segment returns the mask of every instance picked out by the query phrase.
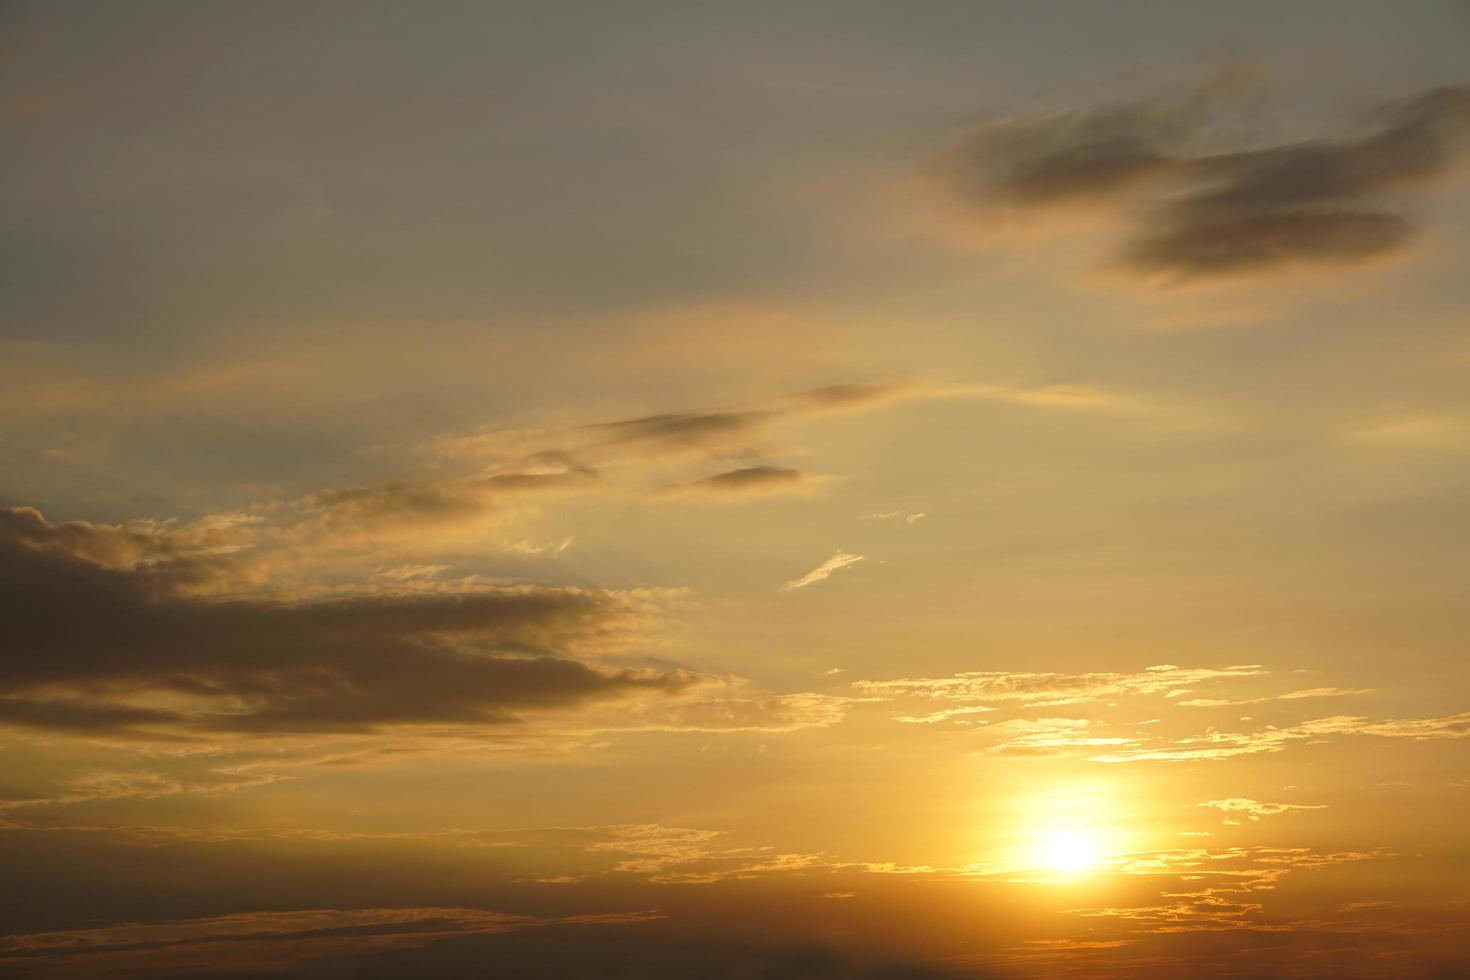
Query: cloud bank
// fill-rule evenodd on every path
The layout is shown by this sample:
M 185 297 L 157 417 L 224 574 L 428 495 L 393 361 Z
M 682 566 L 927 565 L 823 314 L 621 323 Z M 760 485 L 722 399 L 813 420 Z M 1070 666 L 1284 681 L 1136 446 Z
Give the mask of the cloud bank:
M 204 599 L 182 594 L 156 565 L 108 567 L 90 559 L 117 535 L 113 531 L 51 525 L 34 511 L 9 511 L 0 527 L 0 619 L 6 623 L 8 655 L 0 665 L 0 720 L 13 724 L 100 733 L 157 725 L 207 731 L 364 731 L 391 724 L 493 724 L 511 721 L 518 710 L 569 706 L 594 699 L 683 690 L 696 679 L 680 672 L 592 667 L 574 656 L 607 652 L 645 626 L 646 614 L 619 594 L 570 588 L 506 587 L 442 593 L 367 592 L 324 601 L 292 601 L 274 598 Z

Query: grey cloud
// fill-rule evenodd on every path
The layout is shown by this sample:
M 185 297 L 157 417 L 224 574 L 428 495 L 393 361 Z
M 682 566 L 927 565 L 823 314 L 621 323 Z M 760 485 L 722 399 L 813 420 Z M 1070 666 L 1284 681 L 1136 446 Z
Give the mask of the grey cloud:
M 442 436 L 422 448 L 444 460 L 485 459 L 492 469 L 490 473 L 321 491 L 299 502 L 309 513 L 297 528 L 301 534 L 326 529 L 361 529 L 468 520 L 487 514 L 500 495 L 584 490 L 598 486 L 605 466 L 689 453 L 730 454 L 771 426 L 815 414 L 866 409 L 926 390 L 909 384 L 847 383 L 798 392 L 767 408 L 670 412 L 593 424 L 562 432 L 486 430 L 476 433 Z M 795 488 L 808 478 L 797 470 L 768 466 L 751 466 L 678 486 L 685 491 L 720 493 L 753 493 Z
M 126 923 L 96 927 L 14 935 L 0 939 L 0 960 L 22 961 L 40 967 L 78 968 L 90 973 L 117 960 L 134 967 L 156 955 L 151 965 L 164 969 L 164 961 L 213 971 L 230 963 L 237 954 L 241 965 L 269 964 L 273 974 L 294 961 L 336 952 L 412 948 L 449 936 L 497 934 L 546 925 L 634 924 L 663 918 L 656 912 L 609 913 L 540 918 L 471 908 L 418 907 L 414 908 L 315 909 L 280 911 L 258 911 L 148 923 Z M 250 955 L 225 953 L 226 949 L 250 946 Z
M 922 398 L 985 398 L 1039 406 L 1086 406 L 1112 403 L 1113 396 L 1081 385 L 1057 385 L 1039 388 L 1014 388 L 996 384 L 925 382 L 849 382 L 793 392 L 755 408 L 677 411 L 585 425 L 567 430 L 486 428 L 466 433 L 444 434 L 417 447 L 440 462 L 479 461 L 491 474 L 463 480 L 452 486 L 479 492 L 586 487 L 616 465 L 645 463 L 652 459 L 687 455 L 750 456 L 751 444 L 778 427 L 820 416 L 874 410 L 902 400 Z M 355 504 L 359 497 L 388 509 L 452 510 L 458 498 L 442 499 L 449 484 L 436 483 L 427 485 L 400 484 L 320 495 L 317 503 Z M 725 483 L 754 482 L 789 470 L 751 465 Z
M 176 723 L 182 720 L 177 713 L 147 708 L 71 699 L 53 699 L 31 700 L 19 698 L 0 697 L 0 724 L 5 724 L 83 733 L 94 732 L 123 733 L 135 727 Z
M 973 133 L 948 162 L 951 177 L 975 203 L 1001 202 L 1021 207 L 1040 207 L 1110 199 L 1144 181 L 1176 171 L 1190 143 L 1219 110 L 1238 103 L 1243 95 L 1257 86 L 1252 72 L 1237 65 L 1196 83 L 1175 100 L 1117 104 L 1018 117 L 992 122 Z
M 583 430 L 605 435 L 607 444 L 642 442 L 658 443 L 677 450 L 712 446 L 743 438 L 768 425 L 795 420 L 813 414 L 873 408 L 894 400 L 940 390 L 912 384 L 866 383 L 859 382 L 830 385 L 793 393 L 775 406 L 761 409 L 673 412 L 588 426 Z
M 598 471 L 588 466 L 572 465 L 562 471 L 550 472 L 509 472 L 494 475 L 479 481 L 479 485 L 492 490 L 505 492 L 557 490 L 579 487 L 598 480 Z
M 756 697 L 708 698 L 643 705 L 620 714 L 621 722 L 599 727 L 608 731 L 624 730 L 716 733 L 739 732 L 781 733 L 830 726 L 842 721 L 850 704 L 857 700 L 813 693 L 791 693 Z
M 7 656 L 0 665 L 0 716 L 10 723 L 89 731 L 175 723 L 202 730 L 363 731 L 387 724 L 490 724 L 510 721 L 520 709 L 570 706 L 592 699 L 686 688 L 694 679 L 678 672 L 596 669 L 571 657 L 577 651 L 605 651 L 635 634 L 646 617 L 614 594 L 570 589 L 510 588 L 459 593 L 371 594 L 305 604 L 262 598 L 210 601 L 158 592 L 143 573 L 107 568 L 65 551 L 40 549 L 13 535 L 0 536 L 0 620 L 6 624 Z M 162 695 L 189 705 L 164 713 L 145 701 Z
M 1057 117 L 1003 124 L 977 132 L 960 158 L 956 175 L 967 194 L 982 203 L 998 201 L 1022 207 L 1037 207 L 1088 200 L 1107 199 L 1144 179 L 1167 172 L 1173 164 L 1145 106 L 1088 113 L 1070 113 Z
M 1266 271 L 1300 263 L 1337 264 L 1389 254 L 1405 245 L 1417 229 L 1385 195 L 1441 178 L 1463 147 L 1470 116 L 1470 87 L 1443 87 L 1385 109 L 1375 127 L 1363 133 L 1229 152 L 1203 148 L 1208 124 L 1230 100 L 1228 88 L 1216 93 L 1203 89 L 1174 104 L 1140 104 L 996 123 L 979 131 L 956 160 L 951 173 L 961 192 L 973 201 L 1033 210 L 1089 200 L 1123 206 L 1134 231 L 1118 257 L 1125 270 L 1191 278 Z M 1124 195 L 1135 189 L 1150 193 L 1153 207 L 1133 207 Z
M 409 513 L 451 517 L 478 511 L 482 505 L 480 499 L 466 488 L 440 485 L 397 482 L 377 487 L 355 487 L 324 490 L 307 498 L 306 505 L 329 513 L 366 519 Z
M 1193 205 L 1200 208 L 1251 209 L 1279 209 L 1337 202 L 1439 176 L 1448 168 L 1470 121 L 1470 87 L 1437 88 L 1388 109 L 1381 129 L 1363 136 L 1317 141 L 1203 158 L 1194 167 L 1204 179 L 1220 181 L 1216 188 L 1193 198 Z
M 604 433 L 612 444 L 644 441 L 686 447 L 721 442 L 747 433 L 773 420 L 775 412 L 750 410 L 745 411 L 687 412 L 668 413 L 589 426 L 591 430 Z
M 1125 264 L 1139 271 L 1151 270 L 1200 277 L 1281 266 L 1294 262 L 1336 263 L 1370 258 L 1393 251 L 1408 241 L 1414 229 L 1406 219 L 1390 214 L 1357 211 L 1323 212 L 1289 210 L 1276 212 L 1211 215 L 1179 211 L 1164 230 L 1136 241 L 1125 251 Z
M 810 482 L 810 476 L 798 469 L 769 466 L 752 466 L 721 473 L 686 483 L 668 485 L 663 488 L 667 492 L 708 494 L 723 496 L 743 496 L 787 492 L 801 489 Z
M 925 390 L 923 386 L 907 384 L 863 383 L 843 383 L 811 389 L 793 395 L 791 399 L 809 411 L 838 410 L 870 407 L 918 393 Z
M 531 915 L 476 908 L 431 906 L 268 910 L 17 934 L 0 941 L 0 957 L 31 975 L 153 975 L 335 977 L 378 978 L 416 976 L 451 978 L 510 976 L 532 980 L 587 980 L 620 977 L 672 980 L 696 976 L 722 980 L 757 977 L 767 980 L 957 980 L 984 976 L 974 969 L 944 968 L 891 959 L 859 945 L 794 944 L 743 934 L 726 936 L 686 926 L 671 928 L 666 915 L 655 909 L 576 914 Z
M 597 482 L 599 474 L 594 468 L 573 464 L 564 469 L 523 471 L 515 470 L 484 476 L 413 482 L 399 481 L 376 486 L 329 489 L 310 495 L 299 503 L 308 514 L 295 528 L 298 535 L 330 528 L 337 530 L 365 530 L 466 521 L 485 516 L 494 509 L 497 499 L 524 494 L 579 490 Z
M 53 523 L 32 507 L 0 508 L 0 538 L 36 552 L 65 555 L 109 569 L 133 571 L 153 592 L 170 593 L 209 586 L 229 576 L 233 564 L 226 556 L 253 546 L 257 540 L 256 519 L 243 515 L 219 515 L 185 525 L 143 522 L 131 527 L 76 521 Z

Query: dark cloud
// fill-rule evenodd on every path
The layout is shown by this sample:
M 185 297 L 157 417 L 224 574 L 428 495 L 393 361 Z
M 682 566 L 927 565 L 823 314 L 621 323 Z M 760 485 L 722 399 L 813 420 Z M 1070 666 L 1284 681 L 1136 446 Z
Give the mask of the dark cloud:
M 572 431 L 544 435 L 534 441 L 564 442 L 507 455 L 506 446 L 516 440 L 497 430 L 441 438 L 430 445 L 436 454 L 450 458 L 489 455 L 491 471 L 471 476 L 387 483 L 383 485 L 322 490 L 298 502 L 309 514 L 297 527 L 297 533 L 392 529 L 470 520 L 490 514 L 501 495 L 584 491 L 601 485 L 602 471 L 612 464 L 691 453 L 754 455 L 741 445 L 777 425 L 820 414 L 868 409 L 930 390 L 914 384 L 844 383 L 794 393 L 767 408 L 671 412 L 582 426 Z M 796 470 L 754 466 L 683 486 L 696 491 L 740 493 L 795 487 L 806 478 Z
M 312 494 L 300 502 L 309 514 L 297 527 L 297 534 L 324 530 L 353 531 L 380 530 L 469 521 L 491 514 L 498 498 L 524 494 L 577 490 L 597 482 L 599 475 L 595 468 L 574 464 L 562 469 L 511 471 L 485 476 L 414 482 L 399 481 L 376 486 L 329 489 Z
M 808 411 L 862 408 L 869 407 L 919 392 L 921 388 L 915 385 L 872 383 L 846 383 L 825 386 L 798 393 L 793 398 L 798 404 L 802 404 Z
M 1389 195 L 1442 177 L 1462 148 L 1470 118 L 1470 87 L 1435 89 L 1385 109 L 1374 126 L 1361 133 L 1229 152 L 1206 149 L 1210 121 L 1233 99 L 1231 86 L 1204 86 L 1176 103 L 1113 107 L 1004 122 L 981 129 L 955 159 L 952 174 L 963 193 L 976 202 L 1033 210 L 1090 201 L 1125 206 L 1137 230 L 1120 255 L 1124 269 L 1187 278 L 1265 271 L 1299 263 L 1338 264 L 1385 255 L 1402 247 L 1413 236 L 1414 224 L 1396 211 Z
M 1435 89 L 1388 109 L 1381 128 L 1362 136 L 1309 142 L 1202 158 L 1193 165 L 1203 179 L 1220 181 L 1219 186 L 1191 198 L 1191 206 L 1206 210 L 1214 209 L 1279 210 L 1315 205 L 1331 205 L 1436 177 L 1446 171 L 1470 122 L 1470 87 Z
M 215 584 L 229 575 L 231 563 L 226 556 L 256 543 L 253 519 L 237 515 L 223 515 L 205 519 L 190 525 L 153 524 L 125 527 L 80 521 L 49 523 L 38 510 L 28 507 L 0 508 L 0 538 L 38 552 L 67 555 L 106 568 L 132 571 L 155 592 L 186 591 Z
M 959 158 L 955 174 L 965 191 L 984 204 L 995 200 L 1023 208 L 1108 199 L 1146 179 L 1168 172 L 1175 164 L 1165 146 L 1180 134 L 1180 126 L 1162 126 L 1153 110 L 1142 106 L 1079 113 L 1001 124 L 984 129 L 973 138 Z
M 768 466 L 752 466 L 721 473 L 686 483 L 668 485 L 663 488 L 666 492 L 707 494 L 723 496 L 741 496 L 788 492 L 800 489 L 809 483 L 810 477 L 799 469 Z
M 546 491 L 577 488 L 596 481 L 599 477 L 598 471 L 590 467 L 578 465 L 556 472 L 513 472 L 497 474 L 479 481 L 479 485 L 491 490 L 506 492 L 529 491 Z
M 779 414 L 770 411 L 749 410 L 743 411 L 688 412 L 666 413 L 634 419 L 594 425 L 590 429 L 605 433 L 613 444 L 646 441 L 683 447 L 704 445 L 721 442 L 743 435 L 773 420 Z
M 483 724 L 509 721 L 519 709 L 557 707 L 639 691 L 681 689 L 692 680 L 681 673 L 595 669 L 571 657 L 574 652 L 602 650 L 640 629 L 645 616 L 613 594 L 570 589 L 509 588 L 461 593 L 365 594 L 330 601 L 294 602 L 263 598 L 211 601 L 161 593 L 143 572 L 104 567 L 71 551 L 38 547 L 17 533 L 0 536 L 0 622 L 5 622 L 7 655 L 0 666 L 0 717 L 12 723 L 79 730 L 135 727 L 162 722 L 209 730 L 360 731 L 387 724 L 430 723 Z M 166 696 L 176 706 L 165 712 L 147 701 Z
M 256 574 L 240 556 L 261 541 L 260 518 L 242 514 L 214 515 L 184 526 L 174 522 L 139 522 L 123 526 L 93 523 L 86 521 L 50 522 L 34 507 L 0 508 L 0 549 L 19 549 L 39 555 L 51 555 L 96 568 L 128 573 L 128 580 L 151 597 L 174 597 L 187 594 L 227 591 L 253 583 Z
M 787 397 L 784 404 L 764 409 L 674 412 L 587 426 L 585 430 L 604 434 L 609 445 L 640 442 L 655 443 L 676 451 L 692 448 L 707 448 L 740 439 L 770 424 L 785 422 L 816 413 L 871 407 L 915 393 L 921 389 L 912 385 L 865 383 L 845 383 L 798 392 Z
M 176 723 L 182 720 L 175 712 L 72 699 L 62 700 L 31 700 L 15 698 L 0 698 L 0 724 L 5 724 L 79 732 L 115 732 L 142 726 Z
M 451 938 L 418 948 L 393 950 L 352 957 L 350 976 L 380 980 L 391 977 L 430 975 L 447 978 L 470 978 L 488 974 L 535 980 L 682 980 L 695 977 L 711 980 L 979 980 L 989 974 L 974 968 L 941 967 L 878 953 L 853 940 L 845 944 L 822 942 L 785 942 L 755 935 L 686 934 L 655 922 L 632 929 L 572 934 L 564 927 Z M 311 978 L 347 975 L 346 964 L 325 959 L 299 965 L 289 976 Z
M 394 482 L 376 487 L 357 487 L 325 490 L 314 494 L 305 501 L 307 506 L 333 518 L 368 523 L 411 516 L 426 519 L 454 519 L 476 514 L 485 507 L 482 498 L 470 487 L 448 484 Z
M 486 469 L 472 478 L 318 494 L 309 501 L 320 507 L 373 509 L 393 513 L 454 511 L 464 495 L 485 497 L 500 492 L 574 490 L 597 486 L 605 473 L 669 457 L 706 456 L 747 459 L 759 455 L 759 446 L 775 429 L 818 416 L 876 409 L 903 399 L 928 396 L 1003 395 L 1000 388 L 955 385 L 856 382 L 830 385 L 787 394 L 761 407 L 676 411 L 585 425 L 568 430 L 509 430 L 487 427 L 475 432 L 441 436 L 420 447 L 441 460 L 479 460 Z M 749 477 L 735 478 L 729 484 L 762 480 L 761 471 L 775 468 L 751 466 Z
M 276 975 L 292 962 L 340 952 L 418 947 L 435 939 L 458 935 L 495 934 L 551 925 L 629 925 L 657 919 L 657 913 L 639 912 L 542 918 L 470 908 L 410 907 L 249 912 L 157 923 L 134 923 L 0 938 L 0 962 L 20 963 L 41 974 L 75 971 L 98 976 L 113 967 L 129 974 L 172 973 L 182 960 L 196 971 L 247 967 Z
M 1181 218 L 1160 232 L 1136 241 L 1125 250 L 1125 264 L 1135 270 L 1207 276 L 1275 267 L 1298 261 L 1328 263 L 1372 258 L 1395 250 L 1407 242 L 1415 230 L 1407 220 L 1391 214 L 1368 212 L 1319 212 L 1300 210 Z
M 662 923 L 668 917 L 654 910 L 541 917 L 462 907 L 402 907 L 249 912 L 155 923 L 137 923 L 12 936 L 0 940 L 0 961 L 24 968 L 32 976 L 107 975 L 115 970 L 134 976 L 178 976 L 181 966 L 192 976 L 219 977 L 249 976 L 394 978 L 413 976 L 456 977 L 511 976 L 528 980 L 708 978 L 712 980 L 930 980 L 978 980 L 978 972 L 946 970 L 836 945 L 783 943 L 765 938 L 691 934 Z

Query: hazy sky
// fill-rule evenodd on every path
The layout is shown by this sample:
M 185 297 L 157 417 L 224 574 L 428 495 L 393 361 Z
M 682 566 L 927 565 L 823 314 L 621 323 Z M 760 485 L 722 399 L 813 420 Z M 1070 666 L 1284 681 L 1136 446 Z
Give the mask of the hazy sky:
M 1470 276 L 1470 6 L 1457 0 L 1071 3 L 9 3 L 0 8 L 0 859 L 0 976 L 735 978 L 1457 976 L 1470 971 L 1470 615 Z

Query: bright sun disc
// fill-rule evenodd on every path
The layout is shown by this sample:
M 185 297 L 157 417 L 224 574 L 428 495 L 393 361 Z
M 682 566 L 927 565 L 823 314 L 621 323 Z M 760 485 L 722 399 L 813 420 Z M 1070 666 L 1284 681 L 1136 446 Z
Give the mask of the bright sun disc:
M 1097 861 L 1097 849 L 1095 843 L 1088 835 L 1075 831 L 1059 831 L 1047 836 L 1041 849 L 1042 864 L 1055 871 L 1071 874 L 1083 872 L 1094 866 Z

